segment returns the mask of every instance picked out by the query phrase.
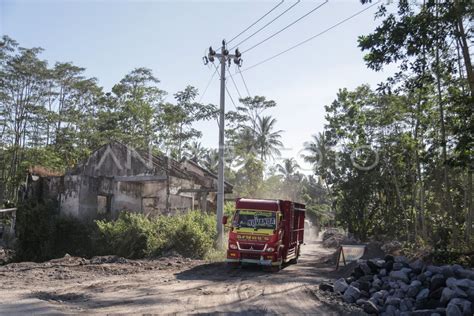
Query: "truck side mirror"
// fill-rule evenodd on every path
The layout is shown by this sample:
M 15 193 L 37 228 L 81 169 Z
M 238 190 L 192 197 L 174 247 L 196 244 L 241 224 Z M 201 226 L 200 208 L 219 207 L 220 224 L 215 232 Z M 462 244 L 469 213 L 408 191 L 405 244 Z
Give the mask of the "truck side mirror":
M 222 219 L 222 224 L 225 225 L 227 224 L 228 216 L 223 216 Z

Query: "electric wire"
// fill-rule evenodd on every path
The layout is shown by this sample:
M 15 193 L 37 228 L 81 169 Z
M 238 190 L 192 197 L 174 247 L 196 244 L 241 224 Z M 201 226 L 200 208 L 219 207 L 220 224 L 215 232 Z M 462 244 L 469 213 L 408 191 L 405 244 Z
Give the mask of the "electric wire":
M 330 27 L 311 37 L 303 41 L 298 43 L 283 51 L 259 62 L 240 71 L 243 72 L 249 70 L 269 61 L 274 59 L 300 46 L 324 34 L 342 24 L 363 13 L 371 8 L 381 2 L 381 0 L 378 1 L 348 17 L 344 19 Z
M 284 3 L 284 0 L 280 0 L 282 1 L 279 3 L 270 10 L 256 21 L 249 26 L 241 32 L 228 41 L 227 44 L 229 44 L 234 40 L 247 31 L 259 22 L 276 9 L 282 4 Z
M 201 102 L 209 87 L 213 80 L 215 75 L 218 71 L 217 66 L 216 69 L 212 75 L 205 88 L 202 95 L 201 95 L 199 100 L 198 103 L 202 103 Z
M 251 50 L 259 46 L 274 37 L 292 26 L 303 19 L 311 14 L 323 6 L 328 3 L 328 0 L 324 0 L 326 1 L 324 2 L 308 12 L 302 16 L 286 26 L 263 40 L 254 45 L 242 52 L 243 53 L 249 52 Z
M 292 5 L 276 17 L 269 22 L 264 25 L 264 26 L 260 28 L 256 31 L 237 44 L 233 46 L 230 50 L 232 50 L 240 45 L 258 33 L 265 28 L 271 24 L 276 20 L 289 11 L 302 1 L 300 0 L 297 1 L 297 2 Z
M 242 99 L 242 96 L 234 79 L 229 69 L 227 67 L 227 71 L 231 79 L 236 90 L 238 94 L 240 99 Z
M 228 95 L 231 100 L 232 103 L 235 109 L 237 110 L 237 107 L 228 89 L 227 84 L 225 84 L 225 88 Z M 218 72 L 218 67 L 214 64 L 213 64 L 216 70 L 215 72 Z
M 238 69 L 243 82 L 247 92 L 249 98 L 251 98 L 251 95 L 249 91 L 248 87 L 244 78 L 240 69 L 240 66 Z
M 226 90 L 229 97 L 235 109 L 237 110 L 237 107 L 228 89 L 227 85 L 225 85 Z

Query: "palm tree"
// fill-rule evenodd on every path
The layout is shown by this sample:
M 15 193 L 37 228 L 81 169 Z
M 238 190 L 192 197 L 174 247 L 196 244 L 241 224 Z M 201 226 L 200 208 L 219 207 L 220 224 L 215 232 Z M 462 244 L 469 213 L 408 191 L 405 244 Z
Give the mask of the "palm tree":
M 212 172 L 217 173 L 219 158 L 218 150 L 216 149 L 209 149 L 205 155 L 203 161 L 203 166 Z
M 200 142 L 194 141 L 185 145 L 185 156 L 187 157 L 191 160 L 195 162 L 198 162 L 204 159 L 207 153 L 206 149 L 202 146 Z
M 260 157 L 261 161 L 264 161 L 268 158 L 272 158 L 276 155 L 280 156 L 280 152 L 279 148 L 283 146 L 283 145 L 280 139 L 281 137 L 282 130 L 273 131 L 276 123 L 276 119 L 269 116 L 264 116 L 262 117 L 258 117 L 255 132 L 256 147 L 257 153 Z
M 305 161 L 313 164 L 314 173 L 320 175 L 320 178 L 324 184 L 329 195 L 328 195 L 331 201 L 331 210 L 334 215 L 335 213 L 332 207 L 333 203 L 332 193 L 327 181 L 328 177 L 328 172 L 324 171 L 327 163 L 328 154 L 330 150 L 327 139 L 324 133 L 319 133 L 315 135 L 312 135 L 313 139 L 312 141 L 304 143 L 304 148 L 308 153 L 308 155 L 302 155 Z
M 310 163 L 314 165 L 315 170 L 322 165 L 325 161 L 327 157 L 328 150 L 329 150 L 326 137 L 325 137 L 324 133 L 319 133 L 312 136 L 313 140 L 309 142 L 304 142 L 304 150 L 309 153 L 306 155 L 302 155 L 305 161 Z
M 290 182 L 294 180 L 295 180 L 296 176 L 299 176 L 298 170 L 300 167 L 294 158 L 287 158 L 289 159 L 284 159 L 282 164 L 277 164 L 276 166 L 277 170 L 283 177 L 285 181 L 286 182 Z
M 298 191 L 299 193 L 301 187 L 300 183 L 303 178 L 302 174 L 298 172 L 299 166 L 294 158 L 283 159 L 283 164 L 279 164 L 276 166 L 277 170 L 283 177 L 283 185 L 284 191 L 291 200 L 297 200 L 298 196 Z
M 244 155 L 244 156 L 256 150 L 256 143 L 257 143 L 256 139 L 257 137 L 255 132 L 252 128 L 248 127 L 243 127 L 239 133 L 238 134 L 234 143 L 234 146 L 239 153 L 240 155 Z

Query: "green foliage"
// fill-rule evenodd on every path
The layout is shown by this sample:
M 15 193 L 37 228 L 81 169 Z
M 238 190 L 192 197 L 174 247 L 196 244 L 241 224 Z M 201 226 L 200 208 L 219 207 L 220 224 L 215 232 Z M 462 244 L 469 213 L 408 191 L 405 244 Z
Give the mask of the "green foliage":
M 176 252 L 186 257 L 203 258 L 213 251 L 213 244 L 216 237 L 215 216 L 196 211 L 174 216 L 159 216 L 155 218 L 149 218 L 142 214 L 131 212 L 121 212 L 119 218 L 114 221 L 99 220 L 94 222 L 83 222 L 74 218 L 57 215 L 54 203 L 48 202 L 44 204 L 30 204 L 23 206 L 19 209 L 17 222 L 18 238 L 16 246 L 16 260 L 23 261 L 42 261 L 64 256 L 66 253 L 74 256 L 89 257 L 97 255 L 115 255 L 135 259 L 153 256 L 159 256 L 171 251 Z
M 199 211 L 194 211 L 185 214 L 178 217 L 177 225 L 176 229 L 172 235 L 172 249 L 187 257 L 198 258 L 204 258 L 208 251 L 213 248 L 213 244 L 217 234 L 214 216 L 210 216 Z
M 98 249 L 95 240 L 97 233 L 97 228 L 93 223 L 83 222 L 69 216 L 57 216 L 54 221 L 55 223 L 52 237 L 53 243 L 53 252 L 52 257 L 61 257 L 68 253 L 73 256 L 90 257 L 98 253 Z
M 17 212 L 17 232 L 18 240 L 15 246 L 16 250 L 16 260 L 23 261 L 42 261 L 63 256 L 67 253 L 71 255 L 88 257 L 95 253 L 93 238 L 95 234 L 95 225 L 88 223 L 82 222 L 74 218 L 58 215 L 56 204 L 49 201 L 43 204 L 41 203 L 30 203 L 20 206 Z
M 102 221 L 96 221 L 99 232 L 99 242 L 103 244 L 105 248 L 112 253 L 123 257 L 132 258 L 142 258 L 149 255 L 157 249 L 163 246 L 163 240 L 159 239 L 158 233 L 154 224 L 150 219 L 140 214 L 129 212 L 122 212 L 117 220 L 112 222 Z
M 18 236 L 16 256 L 18 260 L 42 261 L 51 258 L 54 254 L 53 245 L 54 247 L 54 231 L 55 225 L 54 220 L 56 207 L 51 203 L 44 204 L 32 203 L 27 205 L 23 205 L 18 208 L 17 215 L 17 236 Z
M 42 48 L 21 48 L 17 42 L 7 36 L 0 38 L 0 73 L 2 82 L 0 88 L 0 181 L 5 183 L 5 198 L 18 201 L 17 191 L 25 176 L 27 169 L 36 165 L 40 165 L 60 172 L 76 165 L 88 157 L 90 153 L 111 140 L 116 140 L 143 151 L 153 145 L 175 158 L 182 158 L 184 149 L 189 143 L 201 137 L 201 132 L 193 127 L 194 122 L 216 118 L 216 107 L 195 102 L 198 92 L 196 88 L 189 86 L 175 94 L 175 103 L 164 103 L 165 92 L 158 87 L 159 81 L 150 69 L 143 67 L 134 69 L 116 84 L 110 92 L 104 92 L 95 78 L 86 78 L 85 69 L 68 62 L 58 62 L 51 66 L 41 58 Z
M 224 215 L 229 217 L 230 218 L 235 212 L 235 202 L 226 201 L 224 205 Z
M 186 257 L 203 258 L 212 247 L 216 236 L 215 217 L 198 211 L 193 211 L 185 214 L 173 216 L 161 216 L 150 219 L 142 214 L 130 212 L 122 212 L 116 221 L 96 221 L 98 227 L 99 233 L 98 243 L 101 243 L 106 251 L 121 256 L 129 258 L 141 258 L 149 256 L 158 256 L 163 254 L 164 252 L 172 250 Z

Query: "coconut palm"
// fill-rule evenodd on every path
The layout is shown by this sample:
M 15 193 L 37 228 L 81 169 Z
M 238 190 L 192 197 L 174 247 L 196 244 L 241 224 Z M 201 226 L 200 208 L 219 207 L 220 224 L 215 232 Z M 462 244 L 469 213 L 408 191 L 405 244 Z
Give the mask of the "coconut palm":
M 218 150 L 216 149 L 208 149 L 206 153 L 202 162 L 203 166 L 212 172 L 217 173 L 219 158 Z
M 298 200 L 298 192 L 300 192 L 301 186 L 301 180 L 305 177 L 297 171 L 300 167 L 294 158 L 290 158 L 288 159 L 284 159 L 282 164 L 278 164 L 276 167 L 277 171 L 283 176 L 283 196 L 287 195 L 287 198 L 294 200 Z
M 280 130 L 274 131 L 276 123 L 276 119 L 269 116 L 257 117 L 257 122 L 255 130 L 256 150 L 259 156 L 261 161 L 264 161 L 275 156 L 280 156 L 280 149 L 283 145 L 281 141 L 281 133 L 284 131 Z
M 328 150 L 329 150 L 326 137 L 325 137 L 324 133 L 319 133 L 312 136 L 312 141 L 304 143 L 304 150 L 309 154 L 302 155 L 305 161 L 310 163 L 314 165 L 315 171 L 317 167 L 321 167 L 327 157 Z
M 297 178 L 300 178 L 300 174 L 299 174 L 298 170 L 300 167 L 294 158 L 287 158 L 289 159 L 284 159 L 282 164 L 277 164 L 276 167 L 277 171 L 282 175 L 285 182 L 289 182 L 293 181 Z
M 202 146 L 200 142 L 194 141 L 185 145 L 185 156 L 191 160 L 195 161 L 193 162 L 198 162 L 204 159 L 207 153 L 206 149 Z

